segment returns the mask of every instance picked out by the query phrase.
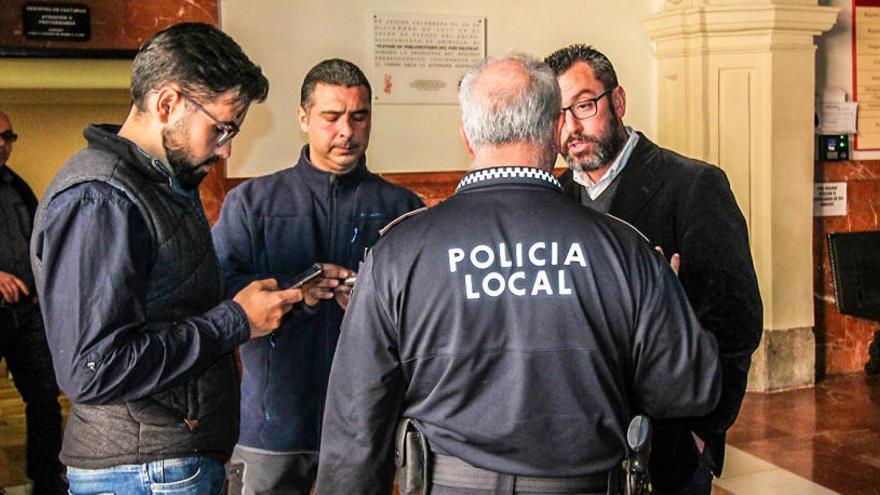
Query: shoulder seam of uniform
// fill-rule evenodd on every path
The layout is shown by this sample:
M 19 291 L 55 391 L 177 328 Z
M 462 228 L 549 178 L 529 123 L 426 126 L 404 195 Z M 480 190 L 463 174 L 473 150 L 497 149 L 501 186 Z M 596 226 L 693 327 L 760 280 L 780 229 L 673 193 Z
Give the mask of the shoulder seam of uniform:
M 423 206 L 423 207 L 410 211 L 401 215 L 390 222 L 385 226 L 379 230 L 380 237 L 385 235 L 394 227 L 405 220 L 411 217 L 422 213 L 428 210 L 428 206 Z
M 610 213 L 606 213 L 607 216 L 620 222 L 629 227 L 645 240 L 648 244 L 651 242 L 649 238 L 636 227 L 632 224 Z

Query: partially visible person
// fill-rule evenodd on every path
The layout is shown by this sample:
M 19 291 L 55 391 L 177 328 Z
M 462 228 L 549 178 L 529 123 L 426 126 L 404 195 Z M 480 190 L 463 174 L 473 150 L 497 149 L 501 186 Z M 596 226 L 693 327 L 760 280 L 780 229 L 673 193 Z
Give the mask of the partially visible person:
M 564 124 L 561 133 L 561 153 L 570 167 L 560 178 L 566 195 L 599 212 L 608 213 L 635 226 L 676 265 L 683 286 L 702 326 L 716 337 L 719 346 L 723 383 L 721 401 L 709 415 L 678 420 L 658 422 L 651 464 L 656 494 L 710 494 L 713 474 L 720 475 L 723 462 L 726 430 L 734 423 L 744 396 L 751 358 L 761 339 L 763 308 L 750 251 L 747 226 L 722 169 L 657 146 L 643 134 L 623 125 L 627 97 L 608 58 L 594 48 L 579 44 L 560 49 L 544 59 L 552 67 L 561 88 Z
M 132 63 L 132 106 L 123 126 L 93 125 L 83 131 L 89 146 L 73 155 L 51 182 L 38 209 L 30 251 L 58 383 L 73 402 L 61 452 L 72 494 L 224 493 L 225 466 L 238 435 L 238 376 L 233 349 L 250 339 L 265 336 L 277 328 L 285 312 L 302 298 L 301 290 L 278 290 L 275 279 L 255 280 L 224 301 L 219 265 L 197 189 L 208 168 L 231 155 L 231 140 L 238 132 L 252 103 L 266 99 L 269 81 L 228 35 L 208 24 L 184 23 L 160 31 L 144 43 Z
M 31 189 L 7 164 L 17 137 L 9 116 L 0 111 L 0 243 L 3 247 L 0 251 L 0 358 L 4 358 L 25 404 L 27 438 L 26 455 L 26 471 L 33 484 L 33 494 L 67 494 L 67 487 L 62 477 L 63 466 L 58 458 L 61 447 L 61 411 L 58 399 L 59 393 L 45 334 L 28 253 L 37 201 Z
M 434 208 L 400 221 L 375 245 L 368 256 L 343 327 L 328 386 L 317 486 L 318 494 L 389 494 L 395 460 L 414 465 L 423 457 L 399 439 L 394 447 L 395 425 L 404 417 L 426 438 L 431 458 L 427 462 L 431 494 L 605 494 L 609 471 L 617 469 L 626 452 L 625 430 L 633 412 L 642 409 L 657 418 L 705 414 L 714 407 L 720 391 L 717 350 L 714 338 L 700 327 L 672 270 L 632 227 L 592 211 L 565 197 L 552 173 L 561 121 L 559 89 L 550 68 L 530 57 L 517 55 L 488 60 L 467 72 L 460 85 L 461 135 L 473 163 L 453 196 Z
M 371 85 L 356 64 L 340 59 L 327 59 L 312 67 L 303 80 L 297 117 L 307 140 L 295 164 L 276 173 L 247 181 L 228 193 L 213 233 L 228 293 L 232 293 L 253 280 L 266 277 L 287 280 L 319 261 L 324 268 L 323 279 L 304 292 L 304 306 L 289 317 L 275 334 L 248 343 L 240 348 L 243 367 L 241 415 L 243 428 L 231 462 L 240 475 L 231 477 L 230 492 L 309 494 L 316 476 L 321 422 L 330 366 L 339 334 L 339 328 L 351 294 L 351 285 L 344 280 L 355 275 L 366 250 L 379 238 L 379 229 L 398 216 L 423 205 L 414 193 L 385 181 L 368 170 L 365 156 L 371 129 Z

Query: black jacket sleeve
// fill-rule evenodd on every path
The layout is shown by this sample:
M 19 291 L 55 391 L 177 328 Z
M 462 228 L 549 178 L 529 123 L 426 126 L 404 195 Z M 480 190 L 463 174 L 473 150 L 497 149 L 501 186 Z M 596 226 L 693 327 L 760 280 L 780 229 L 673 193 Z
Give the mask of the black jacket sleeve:
M 12 177 L 12 186 L 14 187 L 25 203 L 33 218 L 36 212 L 37 203 L 37 199 L 29 185 L 18 175 L 7 166 L 8 171 Z
M 751 358 L 761 339 L 763 309 L 749 247 L 747 224 L 736 203 L 725 174 L 716 167 L 700 167 L 687 192 L 687 198 L 677 216 L 686 220 L 681 230 L 681 265 L 679 277 L 702 325 L 715 336 L 718 342 L 722 371 L 722 396 L 716 408 L 709 415 L 693 419 L 692 430 L 705 439 L 709 439 L 723 434 L 735 421 L 745 392 Z
M 397 419 L 401 416 L 405 389 L 405 382 L 399 363 L 396 328 L 376 287 L 372 255 L 368 255 L 363 268 L 359 275 L 353 298 L 344 320 L 330 375 L 323 426 L 317 483 L 317 494 L 390 494 L 393 480 L 393 441 Z
M 221 303 L 204 314 L 176 321 L 148 321 L 146 313 L 147 275 L 151 268 L 151 242 L 144 217 L 123 193 L 108 184 L 89 182 L 68 189 L 54 198 L 47 209 L 41 232 L 35 232 L 35 252 L 42 262 L 42 273 L 38 286 L 47 337 L 59 386 L 74 402 L 88 404 L 122 403 L 141 398 L 186 380 L 212 364 L 220 354 L 229 352 L 248 339 L 250 330 L 247 317 L 239 305 L 231 301 Z
M 638 309 L 632 348 L 633 377 L 631 387 L 639 408 L 655 418 L 693 416 L 709 413 L 718 403 L 721 389 L 717 345 L 712 335 L 702 329 L 688 302 L 687 297 L 672 271 L 659 254 L 652 252 L 646 255 L 660 259 L 648 264 L 642 263 L 638 275 L 642 292 Z

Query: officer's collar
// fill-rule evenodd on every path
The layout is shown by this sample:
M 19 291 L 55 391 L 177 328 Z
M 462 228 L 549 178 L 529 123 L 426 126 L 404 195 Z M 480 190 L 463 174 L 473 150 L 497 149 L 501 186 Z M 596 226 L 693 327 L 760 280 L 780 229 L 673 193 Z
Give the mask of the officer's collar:
M 499 166 L 475 170 L 468 173 L 462 178 L 456 189 L 457 192 L 485 186 L 507 184 L 528 184 L 545 186 L 561 191 L 561 185 L 552 174 L 538 168 L 523 166 Z

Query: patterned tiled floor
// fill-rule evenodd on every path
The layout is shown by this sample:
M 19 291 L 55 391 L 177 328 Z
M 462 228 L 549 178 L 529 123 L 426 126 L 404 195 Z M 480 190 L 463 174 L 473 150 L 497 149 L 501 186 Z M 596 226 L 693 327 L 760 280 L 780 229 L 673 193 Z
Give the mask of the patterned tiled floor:
M 861 373 L 828 377 L 814 387 L 774 394 L 748 394 L 736 423 L 728 435 L 728 443 L 741 451 L 782 471 L 813 482 L 829 490 L 849 495 L 880 495 L 880 376 L 867 376 Z M 741 480 L 725 479 L 731 474 L 727 472 L 718 485 L 738 493 L 795 493 L 799 495 L 830 492 L 781 489 L 770 491 L 758 491 L 757 486 L 768 486 L 770 474 L 755 474 L 750 485 Z M 784 484 L 779 487 L 791 487 L 795 485 Z
M 846 495 L 880 495 L 880 377 L 868 377 L 859 373 L 826 378 L 817 387 L 773 394 L 748 394 L 737 422 L 729 433 L 724 477 L 715 481 L 714 495 L 773 495 L 777 494 L 822 495 L 838 493 Z M 13 385 L 6 378 L 5 364 L 0 363 L 0 487 L 5 487 L 8 495 L 27 495 L 28 491 L 24 460 L 24 418 L 23 405 Z M 63 398 L 62 404 L 65 415 L 70 405 Z
M 25 472 L 25 424 L 24 405 L 14 385 L 7 377 L 7 372 L 5 361 L 0 361 L 0 487 L 4 487 L 7 495 L 22 495 L 26 493 L 24 485 L 28 482 Z M 62 411 L 65 418 L 69 409 L 69 403 L 66 398 L 61 397 Z

